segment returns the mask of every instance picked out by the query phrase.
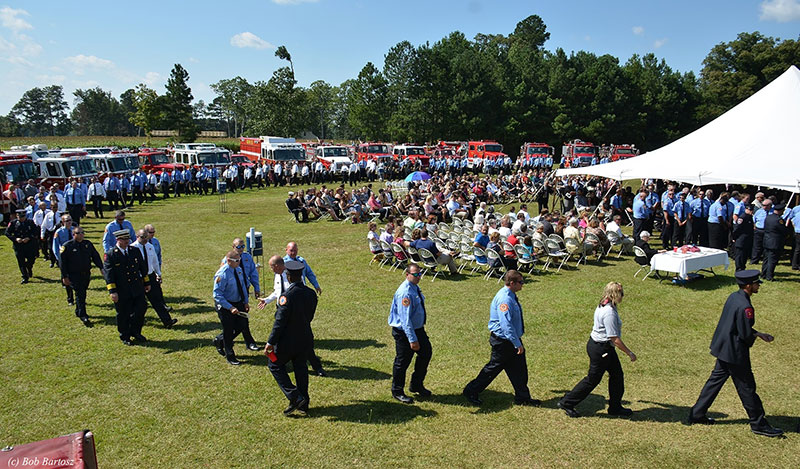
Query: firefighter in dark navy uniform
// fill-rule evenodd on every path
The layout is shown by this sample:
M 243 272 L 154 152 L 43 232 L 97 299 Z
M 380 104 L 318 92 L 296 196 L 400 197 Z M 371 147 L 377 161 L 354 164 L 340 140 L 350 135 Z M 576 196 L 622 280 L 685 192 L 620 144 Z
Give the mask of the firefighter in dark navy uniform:
M 306 361 L 313 348 L 313 336 L 310 325 L 317 305 L 317 294 L 302 283 L 302 272 L 306 265 L 298 261 L 291 260 L 285 262 L 289 287 L 279 299 L 274 324 L 264 352 L 269 358 L 268 367 L 279 386 L 289 401 L 289 406 L 283 411 L 286 416 L 294 414 L 307 415 L 309 400 L 308 385 L 308 372 Z M 286 369 L 287 362 L 292 362 L 296 384 L 292 384 Z
M 758 337 L 768 343 L 774 340 L 771 335 L 757 331 L 753 327 L 755 320 L 755 311 L 750 299 L 752 294 L 758 293 L 761 282 L 758 270 L 742 270 L 734 274 L 740 289 L 728 296 L 710 346 L 710 353 L 717 358 L 715 367 L 702 390 L 696 403 L 692 408 L 687 420 L 688 424 L 713 424 L 714 420 L 705 415 L 727 379 L 731 377 L 744 407 L 747 412 L 752 432 L 759 435 L 774 437 L 783 435 L 783 431 L 773 427 L 767 422 L 762 402 L 756 391 L 756 383 L 752 372 L 749 351 Z
M 150 280 L 147 274 L 147 267 L 139 249 L 129 247 L 130 243 L 130 232 L 126 228 L 113 233 L 116 239 L 116 245 L 112 250 L 106 253 L 103 266 L 107 288 L 115 307 L 117 315 L 117 325 L 120 338 L 125 345 L 133 345 L 132 338 L 141 343 L 148 341 L 141 333 L 147 304 L 145 295 L 150 289 Z
M 732 238 L 734 242 L 735 252 L 735 265 L 736 271 L 745 270 L 747 261 L 752 253 L 754 236 L 753 208 L 753 204 L 745 204 L 745 213 L 734 222 L 734 226 L 732 232 Z
M 21 274 L 22 278 L 21 284 L 26 284 L 33 275 L 32 270 L 35 260 L 38 254 L 39 229 L 31 219 L 27 218 L 27 213 L 25 209 L 16 210 L 18 219 L 10 222 L 4 234 L 13 242 L 13 247 Z
M 103 270 L 103 263 L 98 252 L 92 243 L 84 238 L 84 228 L 80 226 L 73 226 L 73 238 L 68 241 L 60 247 L 60 264 L 62 283 L 74 290 L 75 300 L 75 314 L 87 328 L 91 326 L 86 310 L 86 296 L 91 277 L 91 270 L 92 264 L 96 265 L 99 269 Z

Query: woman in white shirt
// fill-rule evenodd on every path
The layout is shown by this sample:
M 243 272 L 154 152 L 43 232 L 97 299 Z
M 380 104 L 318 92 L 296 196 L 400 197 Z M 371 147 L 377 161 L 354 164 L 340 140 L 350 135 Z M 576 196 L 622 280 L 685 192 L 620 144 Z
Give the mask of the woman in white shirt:
M 590 361 L 589 373 L 579 383 L 558 402 L 558 407 L 564 410 L 567 415 L 574 418 L 580 416 L 574 407 L 586 398 L 601 381 L 606 371 L 609 375 L 609 391 L 608 414 L 616 416 L 631 416 L 632 410 L 622 407 L 621 401 L 624 391 L 623 371 L 614 347 L 618 348 L 628 355 L 631 361 L 636 361 L 636 355 L 628 349 L 621 339 L 621 322 L 616 308 L 622 300 L 624 295 L 622 285 L 617 282 L 609 282 L 605 287 L 602 299 L 594 314 L 594 325 L 587 346 L 587 351 Z

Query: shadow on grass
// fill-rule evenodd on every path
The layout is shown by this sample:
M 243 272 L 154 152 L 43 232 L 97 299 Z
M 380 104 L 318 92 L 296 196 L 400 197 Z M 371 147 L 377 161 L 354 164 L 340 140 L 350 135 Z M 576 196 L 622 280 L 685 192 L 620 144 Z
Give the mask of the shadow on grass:
M 177 352 L 187 351 L 203 347 L 208 348 L 209 353 L 217 354 L 209 338 L 191 338 L 189 339 L 150 340 L 140 346 L 147 348 L 153 348 L 164 349 L 166 354 Z
M 483 402 L 481 406 L 475 406 L 469 403 L 461 393 L 455 394 L 434 394 L 429 397 L 423 398 L 416 398 L 422 402 L 432 402 L 441 404 L 475 408 L 475 414 L 485 414 L 499 412 L 512 407 L 514 398 L 512 394 L 489 390 L 484 390 L 479 396 Z
M 376 381 L 383 380 L 387 380 L 391 378 L 391 374 L 385 372 L 364 367 L 345 365 L 341 365 L 326 360 L 322 362 L 329 378 L 360 381 L 361 380 L 372 380 Z
M 767 415 L 767 421 L 774 427 L 779 428 L 787 432 L 791 432 L 800 433 L 800 423 L 798 416 L 776 415 Z M 725 414 L 721 414 L 721 417 L 717 417 L 709 413 L 709 417 L 717 418 L 715 425 L 738 425 L 749 426 L 749 420 L 745 418 L 739 418 L 731 420 L 718 420 L 728 416 Z
M 778 281 L 783 282 L 787 281 L 792 282 L 800 282 L 800 275 L 795 272 L 774 272 L 774 278 Z
M 408 405 L 394 402 L 371 400 L 360 400 L 349 404 L 328 406 L 316 408 L 312 407 L 309 414 L 314 417 L 328 417 L 330 421 L 369 424 L 398 424 L 408 422 L 419 417 L 435 417 L 438 412 L 421 409 L 415 405 Z
M 32 283 L 61 284 L 63 282 L 59 279 L 54 279 L 43 277 L 38 275 L 34 275 L 31 280 L 32 280 L 31 284 Z
M 362 349 L 370 347 L 381 348 L 386 347 L 386 344 L 377 341 L 373 339 L 314 339 L 314 345 L 315 349 L 331 350 Z

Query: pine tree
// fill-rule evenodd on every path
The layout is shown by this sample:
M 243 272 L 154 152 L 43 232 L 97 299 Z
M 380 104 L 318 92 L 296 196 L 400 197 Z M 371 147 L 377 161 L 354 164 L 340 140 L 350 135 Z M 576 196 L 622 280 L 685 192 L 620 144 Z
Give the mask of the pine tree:
M 193 119 L 192 94 L 187 82 L 189 78 L 188 72 L 179 64 L 175 64 L 168 81 L 166 85 L 166 122 L 169 127 L 177 131 L 182 141 L 188 142 L 192 142 L 196 139 L 198 131 Z

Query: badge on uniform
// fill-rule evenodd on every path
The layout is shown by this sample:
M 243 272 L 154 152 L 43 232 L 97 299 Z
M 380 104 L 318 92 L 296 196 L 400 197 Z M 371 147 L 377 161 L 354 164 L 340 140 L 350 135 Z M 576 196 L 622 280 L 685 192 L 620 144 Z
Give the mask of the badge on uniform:
M 279 305 L 284 306 L 286 304 L 287 300 L 285 296 L 281 296 L 279 300 Z
M 215 283 L 220 283 L 221 279 L 221 277 L 216 277 L 215 279 Z
M 747 319 L 753 319 L 754 317 L 754 308 L 750 307 L 746 307 L 744 311 Z
M 404 297 L 402 300 L 402 302 L 403 306 L 407 307 L 410 306 L 410 298 L 408 297 Z
M 509 308 L 508 309 L 508 304 L 504 303 L 501 303 L 499 307 L 500 311 L 505 312 L 507 312 Z

